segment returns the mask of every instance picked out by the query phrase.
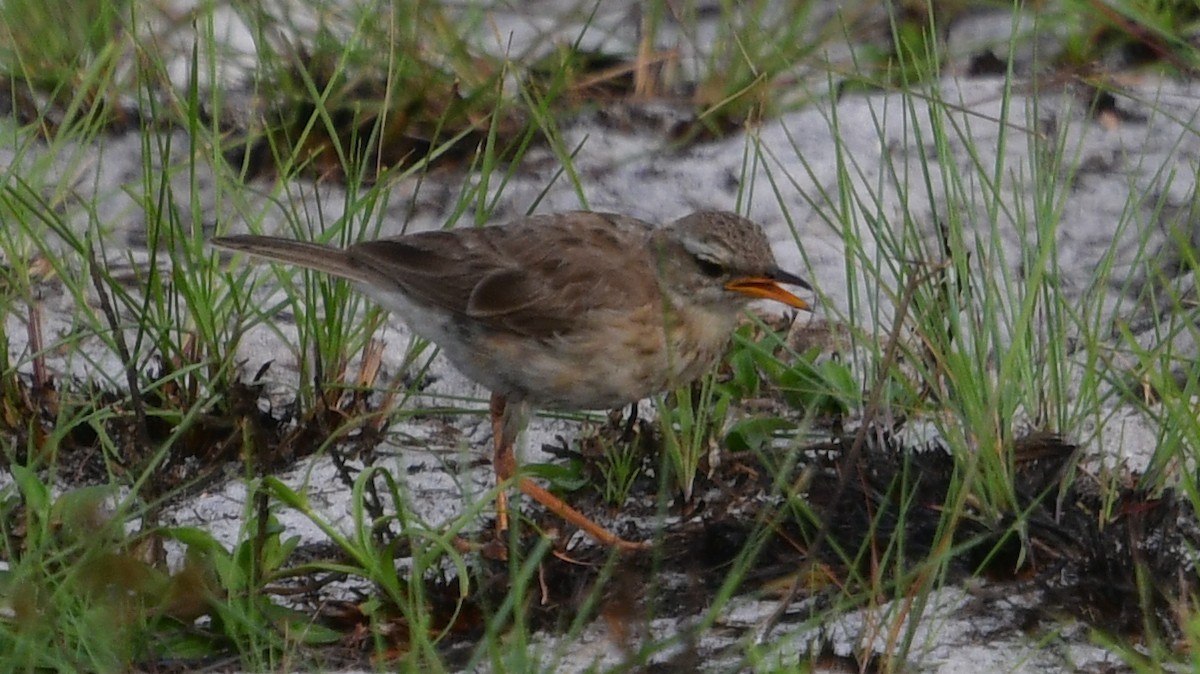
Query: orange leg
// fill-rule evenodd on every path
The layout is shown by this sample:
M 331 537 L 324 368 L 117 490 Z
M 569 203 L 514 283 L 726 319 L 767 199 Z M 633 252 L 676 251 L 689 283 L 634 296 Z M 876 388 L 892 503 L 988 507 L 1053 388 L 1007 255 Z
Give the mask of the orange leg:
M 510 476 L 516 472 L 515 456 L 510 442 L 506 450 L 502 445 L 504 436 L 506 401 L 504 397 L 497 394 L 492 394 L 489 407 L 493 431 L 494 445 L 493 464 L 498 483 L 505 479 L 502 475 Z M 508 514 L 508 501 L 506 491 L 502 489 L 498 492 L 496 505 L 497 517 L 497 537 L 503 541 L 509 527 Z
M 578 527 L 594 539 L 605 545 L 615 546 L 623 550 L 639 550 L 648 548 L 650 544 L 627 541 L 601 526 L 528 478 L 519 478 L 516 483 L 521 492 L 531 497 L 569 523 Z M 518 472 L 514 451 L 515 431 L 506 427 L 506 399 L 502 396 L 493 393 L 490 405 L 494 435 L 495 448 L 493 461 L 498 483 L 512 478 Z M 504 532 L 508 529 L 507 497 L 501 490 L 497 503 L 497 532 Z

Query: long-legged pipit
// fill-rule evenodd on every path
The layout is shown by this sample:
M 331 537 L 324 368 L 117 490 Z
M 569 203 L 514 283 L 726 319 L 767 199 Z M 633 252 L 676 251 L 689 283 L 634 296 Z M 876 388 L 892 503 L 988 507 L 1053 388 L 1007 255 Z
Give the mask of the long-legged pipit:
M 780 270 L 761 226 L 731 213 L 703 210 L 660 227 L 622 215 L 584 212 L 536 215 L 498 226 L 417 233 L 359 243 L 343 250 L 295 240 L 249 235 L 213 239 L 216 246 L 325 272 L 354 281 L 360 290 L 403 318 L 417 334 L 434 342 L 460 371 L 491 391 L 495 473 L 500 481 L 517 473 L 513 445 L 532 407 L 557 410 L 612 409 L 691 382 L 713 366 L 726 349 L 740 312 L 753 299 L 771 299 L 802 310 L 810 305 L 777 285 L 781 283 L 812 289 L 802 278 Z M 517 479 L 519 489 L 603 543 L 627 547 L 641 547 L 617 537 L 529 479 Z M 507 527 L 506 510 L 501 500 L 499 525 Z

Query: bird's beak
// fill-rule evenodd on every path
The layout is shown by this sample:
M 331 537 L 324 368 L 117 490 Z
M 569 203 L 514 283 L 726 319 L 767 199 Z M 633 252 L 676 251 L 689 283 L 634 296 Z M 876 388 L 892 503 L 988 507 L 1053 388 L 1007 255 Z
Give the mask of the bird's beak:
M 807 302 L 784 289 L 777 284 L 782 283 L 797 286 L 805 289 L 812 290 L 811 286 L 804 280 L 797 276 L 781 270 L 775 269 L 764 275 L 740 277 L 726 283 L 725 289 L 759 299 L 767 299 L 776 301 L 798 309 L 811 311 L 811 306 Z

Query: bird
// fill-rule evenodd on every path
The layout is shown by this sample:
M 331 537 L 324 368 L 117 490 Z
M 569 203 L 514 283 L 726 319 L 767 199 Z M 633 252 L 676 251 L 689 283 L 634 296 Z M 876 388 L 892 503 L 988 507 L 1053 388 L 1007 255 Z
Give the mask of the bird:
M 514 446 L 533 409 L 572 410 L 614 409 L 690 383 L 708 371 L 723 357 L 740 316 L 752 300 L 772 300 L 796 309 L 811 311 L 811 305 L 780 284 L 813 290 L 805 279 L 780 269 L 762 226 L 730 211 L 697 211 L 661 226 L 617 213 L 577 211 L 529 215 L 503 224 L 412 233 L 336 247 L 306 241 L 250 234 L 213 238 L 214 247 L 323 272 L 351 281 L 360 291 L 405 321 L 414 333 L 436 344 L 452 366 L 491 392 L 489 409 L 493 438 L 493 467 L 499 484 L 518 474 Z M 529 478 L 517 477 L 518 489 L 601 543 L 629 551 L 648 544 L 625 540 L 598 524 Z M 497 501 L 497 530 L 508 530 L 507 499 L 502 489 Z

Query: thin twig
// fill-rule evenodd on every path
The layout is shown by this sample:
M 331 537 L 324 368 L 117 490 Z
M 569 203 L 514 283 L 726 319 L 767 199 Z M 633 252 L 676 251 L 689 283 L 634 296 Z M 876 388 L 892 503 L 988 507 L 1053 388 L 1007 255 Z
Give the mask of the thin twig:
M 130 396 L 130 404 L 135 416 L 138 442 L 143 451 L 151 447 L 151 443 L 143 397 L 140 390 L 138 371 L 125 340 L 116 311 L 111 302 L 99 270 L 100 266 L 93 247 L 89 245 L 88 254 L 90 267 L 89 272 L 94 287 L 97 292 L 101 310 L 107 321 L 113 334 L 113 340 L 124 369 Z

